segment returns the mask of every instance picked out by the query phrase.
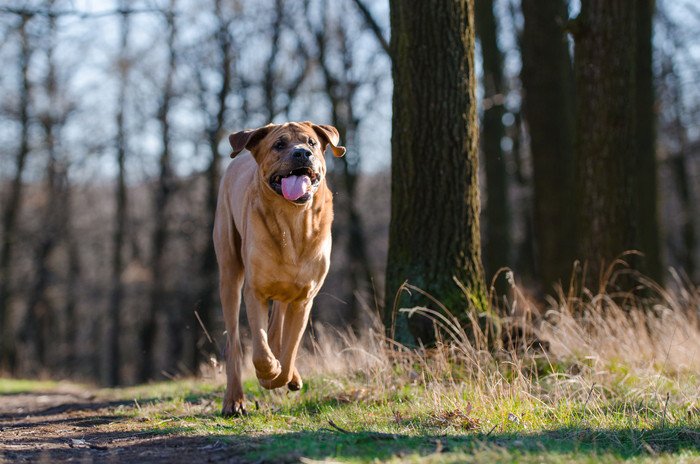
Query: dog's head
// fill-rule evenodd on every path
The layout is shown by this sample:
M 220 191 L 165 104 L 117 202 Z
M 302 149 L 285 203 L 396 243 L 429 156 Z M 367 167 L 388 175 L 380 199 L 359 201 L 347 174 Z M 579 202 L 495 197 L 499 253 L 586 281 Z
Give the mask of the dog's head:
M 265 183 L 278 194 L 290 201 L 299 204 L 309 202 L 325 177 L 326 171 L 324 151 L 330 145 L 335 157 L 344 156 L 345 148 L 339 145 L 339 134 L 335 127 L 327 125 L 317 125 L 310 122 L 291 122 L 278 125 L 272 124 L 253 130 L 246 130 L 230 135 L 229 140 L 233 150 L 230 157 L 234 157 L 244 149 L 249 149 L 258 164 Z

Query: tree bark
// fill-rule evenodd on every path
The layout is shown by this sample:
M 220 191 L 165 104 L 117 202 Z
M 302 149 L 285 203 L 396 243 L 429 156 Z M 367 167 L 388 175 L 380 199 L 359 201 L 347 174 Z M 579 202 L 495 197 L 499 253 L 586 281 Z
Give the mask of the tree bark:
M 19 122 L 20 126 L 19 145 L 15 165 L 15 173 L 10 188 L 9 197 L 3 212 L 2 229 L 2 241 L 0 259 L 0 369 L 7 369 L 12 372 L 16 365 L 15 333 L 11 324 L 12 281 L 12 255 L 17 230 L 17 220 L 21 206 L 23 194 L 23 184 L 22 179 L 26 162 L 30 151 L 29 141 L 30 117 L 30 96 L 29 63 L 32 51 L 26 29 L 29 16 L 22 16 L 19 31 L 21 46 L 18 65 L 20 86 L 19 91 Z
M 575 185 L 578 196 L 575 209 L 577 216 L 577 256 L 587 265 L 586 284 L 594 291 L 598 291 L 599 285 L 605 285 L 602 276 L 609 265 L 624 252 L 635 247 L 638 228 L 636 214 L 638 193 L 635 134 L 636 130 L 636 81 L 635 77 L 636 35 L 636 10 L 623 0 L 588 0 L 583 2 L 577 22 L 575 68 L 577 96 L 577 143 Z
M 432 338 L 432 326 L 424 320 L 411 319 L 411 330 L 406 315 L 393 313 L 394 299 L 405 280 L 427 291 L 458 315 L 464 315 L 470 310 L 482 311 L 488 308 L 479 239 L 478 140 L 476 109 L 474 55 L 474 4 L 472 0 L 428 2 L 417 0 L 392 0 L 390 4 L 394 87 L 392 129 L 392 205 L 387 273 L 385 320 L 389 330 L 397 341 L 411 343 L 415 336 L 423 340 Z M 408 308 L 426 303 L 425 299 L 403 292 L 397 297 L 398 308 Z M 452 279 L 457 278 L 468 288 L 470 295 L 465 295 Z
M 564 26 L 568 18 L 566 2 L 562 0 L 539 2 L 535 0 L 521 0 L 524 23 L 522 38 L 522 67 L 521 76 L 525 92 L 523 106 L 530 137 L 533 168 L 534 222 L 535 249 L 538 279 L 542 289 L 546 291 L 554 282 L 566 280 L 573 264 L 574 255 L 571 242 L 574 229 L 572 184 L 574 172 L 574 88 L 573 73 Z
M 501 147 L 501 142 L 505 135 L 503 120 L 506 89 L 503 76 L 503 57 L 498 45 L 498 28 L 493 9 L 493 0 L 476 0 L 475 5 L 475 14 L 476 32 L 480 42 L 483 67 L 483 86 L 484 92 L 481 134 L 481 145 L 485 163 L 487 200 L 486 205 L 486 241 L 484 248 L 484 266 L 488 276 L 495 274 L 499 268 L 512 265 L 510 206 L 508 198 L 508 176 L 504 151 Z M 500 284 L 497 290 L 499 294 L 506 289 Z
M 637 183 L 638 198 L 637 207 L 638 226 L 639 224 L 637 247 L 643 254 L 643 258 L 638 260 L 640 270 L 658 282 L 662 279 L 663 267 L 661 262 L 658 211 L 658 192 L 656 146 L 656 135 L 657 117 L 655 109 L 655 93 L 652 63 L 652 50 L 653 20 L 655 8 L 655 0 L 640 0 L 635 2 L 637 15 L 636 30 L 637 39 L 636 56 L 636 115 Z

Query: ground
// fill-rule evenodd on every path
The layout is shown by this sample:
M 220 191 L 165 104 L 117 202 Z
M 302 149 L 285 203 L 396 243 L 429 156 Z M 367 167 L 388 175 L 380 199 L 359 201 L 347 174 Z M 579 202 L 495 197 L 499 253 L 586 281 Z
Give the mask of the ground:
M 649 422 L 638 416 L 630 422 L 614 417 L 620 413 L 610 404 L 611 426 L 597 427 L 571 416 L 557 424 L 557 412 L 550 411 L 550 423 L 542 428 L 522 407 L 514 406 L 514 412 L 487 422 L 478 412 L 479 407 L 456 400 L 454 406 L 434 411 L 420 403 L 427 399 L 426 391 L 414 386 L 378 394 L 318 377 L 300 393 L 264 393 L 251 382 L 246 385 L 254 398 L 249 415 L 241 418 L 223 418 L 218 415 L 222 388 L 200 381 L 178 381 L 121 389 L 95 389 L 72 384 L 0 380 L 0 462 L 187 462 L 377 462 L 601 462 L 700 462 L 700 424 L 688 411 L 686 420 L 678 417 L 679 411 L 666 415 L 676 418 Z M 543 404 L 541 413 L 547 415 L 547 406 Z
M 429 348 L 403 347 L 385 338 L 379 324 L 358 340 L 353 334 L 318 329 L 297 358 L 305 382 L 301 392 L 265 391 L 257 384 L 249 358 L 246 362 L 244 387 L 249 415 L 224 419 L 220 414 L 224 376 L 216 361 L 197 379 L 180 379 L 125 388 L 103 389 L 84 385 L 0 378 L 0 462 L 231 462 L 235 463 L 320 462 L 393 462 L 655 463 L 700 462 L 700 290 L 692 289 L 675 296 L 663 291 L 653 305 L 636 308 L 617 306 L 612 296 L 561 297 L 535 325 L 523 316 L 522 326 L 532 329 L 505 345 L 487 350 L 489 339 L 475 331 L 471 337 L 452 319 L 440 318 L 446 339 Z

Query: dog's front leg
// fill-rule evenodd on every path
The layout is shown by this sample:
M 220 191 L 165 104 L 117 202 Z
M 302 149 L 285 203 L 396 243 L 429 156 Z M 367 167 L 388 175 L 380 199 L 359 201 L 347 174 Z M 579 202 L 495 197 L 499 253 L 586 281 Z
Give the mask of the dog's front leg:
M 252 356 L 257 378 L 261 381 L 274 379 L 279 376 L 281 369 L 280 363 L 273 354 L 268 344 L 268 307 L 267 300 L 257 295 L 251 287 L 246 283 L 244 286 L 244 296 L 246 307 L 246 311 L 252 335 L 252 345 L 253 351 Z
M 269 323 L 269 329 L 268 333 L 269 339 L 269 344 L 274 356 L 280 360 L 281 352 L 284 325 L 284 319 L 287 309 L 287 304 L 276 301 L 274 301 L 272 305 L 271 315 Z M 292 380 L 287 385 L 290 391 L 299 391 L 302 386 L 302 381 L 297 369 L 296 366 L 293 370 Z
M 281 372 L 276 378 L 260 382 L 263 387 L 269 389 L 279 388 L 288 384 L 290 389 L 295 390 L 301 389 L 302 381 L 295 367 L 295 362 L 300 342 L 307 324 L 313 301 L 309 300 L 298 303 L 291 303 L 287 305 L 284 321 L 284 328 L 280 352 Z

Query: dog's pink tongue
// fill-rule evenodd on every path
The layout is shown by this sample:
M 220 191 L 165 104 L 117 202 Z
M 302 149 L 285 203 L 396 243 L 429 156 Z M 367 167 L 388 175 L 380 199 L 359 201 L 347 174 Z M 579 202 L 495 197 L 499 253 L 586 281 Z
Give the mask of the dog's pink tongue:
M 298 176 L 291 175 L 282 179 L 281 182 L 282 191 L 284 198 L 291 201 L 295 201 L 301 197 L 307 192 L 311 185 L 311 180 L 307 175 Z

